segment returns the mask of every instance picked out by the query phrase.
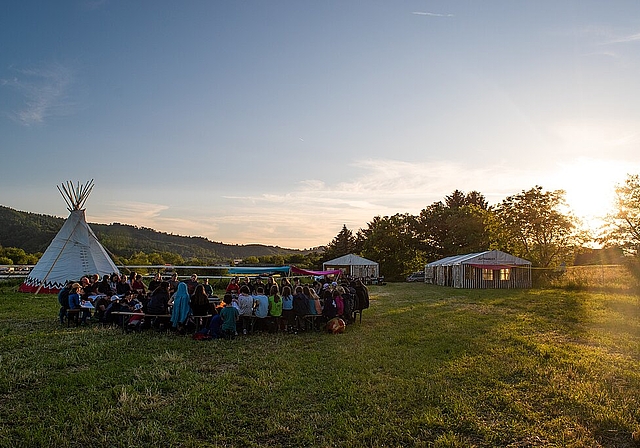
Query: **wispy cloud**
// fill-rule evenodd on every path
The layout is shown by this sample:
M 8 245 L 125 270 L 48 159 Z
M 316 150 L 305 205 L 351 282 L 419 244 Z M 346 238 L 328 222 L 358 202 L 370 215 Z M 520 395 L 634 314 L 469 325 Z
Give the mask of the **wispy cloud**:
M 87 218 L 96 222 L 107 223 L 118 223 L 146 227 L 165 232 L 193 236 L 215 235 L 218 230 L 217 224 L 197 211 L 185 211 L 178 207 L 170 207 L 169 205 L 137 201 L 121 201 L 107 203 L 108 209 L 101 213 L 91 213 Z M 88 212 L 92 212 L 90 206 Z
M 618 153 L 624 153 L 635 154 L 637 146 L 640 141 L 640 133 L 634 120 L 630 119 L 607 119 L 603 118 L 583 119 L 574 118 L 556 122 L 548 129 L 557 137 L 562 144 L 562 152 L 578 155 L 588 155 L 594 157 L 603 152 L 614 151 Z
M 608 43 L 612 44 L 617 43 L 627 43 L 640 41 L 640 33 L 636 33 L 634 34 L 628 35 L 617 38 L 612 39 L 607 42 Z
M 445 14 L 428 12 L 416 11 L 412 12 L 413 15 L 427 16 L 432 17 L 454 17 L 454 15 L 452 14 Z
M 354 232 L 366 226 L 374 217 L 404 213 L 417 214 L 432 203 L 440 201 L 457 189 L 467 192 L 475 190 L 481 192 L 490 204 L 497 204 L 508 196 L 541 184 L 547 190 L 566 189 L 569 204 L 579 212 L 589 210 L 581 199 L 593 203 L 593 194 L 585 196 L 584 191 L 603 192 L 614 183 L 612 179 L 621 172 L 619 165 L 594 159 L 572 160 L 536 171 L 530 167 L 517 169 L 494 165 L 487 167 L 468 166 L 460 163 L 444 161 L 418 163 L 389 159 L 370 159 L 352 163 L 350 180 L 339 182 L 328 182 L 322 179 L 307 180 L 291 185 L 288 190 L 280 191 L 273 189 L 254 194 L 235 194 L 232 189 L 220 192 L 220 196 L 213 198 L 205 191 L 188 191 L 191 202 L 170 205 L 141 202 L 120 202 L 111 204 L 102 216 L 93 216 L 100 222 L 122 222 L 182 235 L 203 236 L 215 241 L 240 244 L 257 243 L 296 248 L 306 248 L 329 243 L 345 224 Z M 606 205 L 604 196 L 599 206 Z
M 21 96 L 22 104 L 13 110 L 7 112 L 13 119 L 26 126 L 44 122 L 48 118 L 54 116 L 63 116 L 68 115 L 74 110 L 69 100 L 69 90 L 74 78 L 72 70 L 60 63 L 54 63 L 45 67 L 25 69 L 13 68 L 14 76 L 8 79 L 0 79 L 0 87 L 13 89 Z
M 306 180 L 295 185 L 289 191 L 281 193 L 272 192 L 255 195 L 224 195 L 224 217 L 213 217 L 209 219 L 218 222 L 220 233 L 216 240 L 227 240 L 221 235 L 230 230 L 237 242 L 253 242 L 284 245 L 288 247 L 308 247 L 328 243 L 339 231 L 343 224 L 355 231 L 364 227 L 374 217 L 406 212 L 415 214 L 432 203 L 441 200 L 457 188 L 466 191 L 479 190 L 491 201 L 498 202 L 508 195 L 535 185 L 534 176 L 513 172 L 505 174 L 500 167 L 487 169 L 467 168 L 455 163 L 439 162 L 425 164 L 386 159 L 371 159 L 352 164 L 352 177 L 347 182 L 327 183 L 321 179 Z
M 169 208 L 167 205 L 135 201 L 119 201 L 119 202 L 112 204 L 117 207 L 117 215 L 112 215 L 111 219 L 115 222 L 129 222 L 133 218 L 140 218 L 144 220 L 155 219 L 159 217 L 161 213 Z

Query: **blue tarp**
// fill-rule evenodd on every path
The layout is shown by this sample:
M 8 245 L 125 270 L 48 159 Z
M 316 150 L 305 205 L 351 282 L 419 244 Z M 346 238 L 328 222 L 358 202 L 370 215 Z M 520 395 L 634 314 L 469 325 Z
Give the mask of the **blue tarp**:
M 280 267 L 234 267 L 228 269 L 228 273 L 233 275 L 244 274 L 252 275 L 253 274 L 262 275 L 277 274 L 281 274 L 288 275 L 290 270 L 290 266 L 284 266 Z

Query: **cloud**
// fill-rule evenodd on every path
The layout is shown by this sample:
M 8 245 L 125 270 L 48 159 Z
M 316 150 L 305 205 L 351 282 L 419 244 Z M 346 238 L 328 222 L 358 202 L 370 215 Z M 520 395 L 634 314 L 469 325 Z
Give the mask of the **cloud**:
M 166 205 L 134 201 L 120 201 L 109 204 L 113 207 L 113 211 L 109 215 L 109 219 L 113 222 L 119 222 L 123 223 L 130 222 L 140 222 L 140 220 L 147 221 L 151 219 L 155 219 L 159 217 L 161 213 L 170 207 Z
M 257 242 L 292 247 L 308 247 L 328 243 L 340 230 L 343 224 L 354 231 L 364 227 L 376 216 L 388 216 L 398 213 L 418 214 L 421 210 L 435 202 L 440 201 L 457 189 L 467 192 L 480 191 L 490 204 L 497 204 L 510 195 L 541 185 L 547 190 L 564 189 L 570 206 L 580 215 L 594 214 L 595 210 L 587 207 L 595 197 L 593 191 L 602 192 L 602 199 L 616 174 L 620 174 L 619 165 L 607 160 L 586 159 L 582 158 L 535 170 L 530 167 L 515 168 L 497 165 L 485 167 L 466 166 L 460 163 L 441 161 L 426 163 L 417 163 L 388 159 L 371 159 L 354 163 L 350 180 L 331 184 L 320 180 L 302 181 L 285 193 L 269 192 L 256 195 L 226 197 L 225 216 L 211 219 L 218 222 L 220 233 L 233 230 L 233 238 L 240 242 Z M 604 166 L 611 166 L 606 175 L 601 175 L 596 182 L 592 175 L 595 168 Z M 598 203 L 599 208 L 606 207 L 607 203 Z M 589 184 L 598 185 L 586 189 Z
M 559 139 L 563 154 L 588 155 L 595 157 L 604 152 L 614 151 L 618 154 L 627 154 L 632 157 L 635 153 L 640 142 L 640 133 L 634 120 L 626 119 L 579 118 L 562 120 L 553 124 L 549 129 L 552 134 Z
M 70 87 L 73 83 L 74 73 L 68 68 L 56 62 L 45 67 L 26 69 L 13 69 L 16 75 L 10 79 L 0 79 L 0 86 L 11 88 L 19 94 L 23 103 L 8 114 L 18 122 L 26 126 L 42 123 L 49 117 L 69 115 L 74 110 L 68 99 Z
M 132 201 L 106 204 L 110 210 L 100 211 L 105 215 L 98 222 L 121 222 L 181 235 L 202 236 L 215 241 L 241 244 L 258 243 L 294 248 L 308 248 L 329 243 L 345 225 L 354 232 L 365 227 L 376 216 L 390 216 L 397 213 L 419 214 L 421 210 L 459 189 L 465 192 L 480 191 L 490 204 L 497 204 L 508 196 L 540 185 L 547 190 L 564 189 L 570 206 L 581 216 L 592 212 L 587 206 L 605 207 L 608 193 L 617 175 L 623 181 L 624 165 L 629 169 L 640 169 L 622 161 L 615 163 L 609 159 L 583 158 L 548 164 L 537 171 L 529 166 L 515 167 L 496 164 L 484 167 L 466 165 L 460 162 L 438 161 L 419 163 L 390 159 L 369 159 L 351 163 L 347 180 L 332 182 L 319 178 L 293 183 L 287 190 L 279 191 L 276 187 L 253 194 L 236 194 L 232 186 L 213 197 L 206 190 L 177 192 L 179 197 L 188 198 L 176 205 Z
M 632 43 L 640 41 L 640 32 L 626 32 L 611 26 L 593 25 L 565 30 L 566 35 L 581 39 L 585 38 L 594 45 L 601 48 L 616 44 Z M 602 54 L 619 57 L 616 53 L 611 52 L 611 48 L 602 53 L 599 49 L 594 52 L 586 54 Z
M 320 179 L 305 180 L 296 184 L 288 191 L 280 193 L 272 191 L 253 195 L 224 195 L 225 204 L 221 206 L 224 216 L 210 217 L 209 221 L 217 222 L 220 232 L 215 240 L 230 241 L 224 234 L 233 234 L 233 240 L 241 243 L 254 242 L 292 247 L 310 247 L 328 243 L 340 230 L 343 224 L 354 231 L 366 227 L 373 217 L 405 213 L 418 214 L 421 210 L 434 202 L 439 201 L 456 189 L 466 191 L 479 190 L 491 202 L 498 202 L 508 195 L 535 186 L 534 174 L 503 170 L 498 166 L 485 169 L 465 167 L 459 164 L 446 162 L 417 163 L 386 159 L 370 159 L 352 164 L 350 180 L 330 184 Z
M 633 34 L 609 40 L 607 43 L 611 44 L 620 43 L 626 43 L 640 41 L 640 33 L 635 33 L 637 34 Z
M 452 14 L 444 14 L 427 12 L 415 11 L 411 13 L 414 15 L 426 16 L 435 17 L 454 17 L 454 15 Z
M 179 207 L 172 207 L 168 205 L 136 201 L 107 202 L 107 208 L 100 214 L 92 213 L 88 220 L 101 223 L 118 223 L 151 228 L 162 232 L 193 236 L 208 236 L 215 235 L 218 230 L 217 224 L 211 221 L 209 216 L 198 210 L 183 210 Z M 89 211 L 94 210 L 90 207 Z

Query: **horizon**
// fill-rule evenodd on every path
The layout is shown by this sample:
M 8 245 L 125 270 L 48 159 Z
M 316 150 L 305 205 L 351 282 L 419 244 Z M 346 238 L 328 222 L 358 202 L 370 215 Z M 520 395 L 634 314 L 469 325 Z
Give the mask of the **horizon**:
M 129 4 L 103 0 L 46 1 L 27 0 L 9 4 L 0 20 L 0 136 L 5 171 L 0 179 L 0 200 L 6 207 L 57 216 L 67 208 L 54 187 L 68 180 L 83 182 L 94 178 L 95 187 L 86 204 L 87 221 L 103 224 L 119 223 L 232 244 L 261 244 L 301 250 L 328 244 L 345 225 L 355 233 L 375 217 L 406 213 L 414 215 L 456 190 L 481 192 L 490 205 L 540 184 L 547 191 L 562 189 L 570 209 L 592 229 L 613 209 L 614 187 L 639 170 L 640 90 L 636 78 L 640 68 L 640 3 L 620 0 L 605 4 L 594 0 L 514 4 L 505 0 L 482 4 L 466 1 L 424 1 L 302 4 L 293 1 L 172 4 L 168 2 Z
M 243 244 L 233 243 L 229 243 L 222 241 L 211 240 L 211 239 L 201 235 L 190 235 L 180 234 L 173 232 L 166 232 L 153 228 L 132 224 L 117 222 L 104 223 L 96 222 L 92 222 L 92 220 L 87 218 L 86 221 L 88 225 L 116 225 L 129 226 L 141 229 L 146 228 L 155 232 L 167 234 L 173 236 L 184 238 L 202 238 L 212 243 L 221 244 L 229 246 L 252 246 L 257 245 L 261 246 L 274 247 L 286 250 L 303 251 L 312 251 L 326 246 L 327 244 L 312 247 L 302 248 L 292 248 L 275 245 L 269 245 L 261 243 L 247 243 Z M 63 221 L 67 219 L 71 212 L 66 217 L 57 215 L 53 215 L 29 211 L 17 209 L 0 203 L 0 207 L 5 207 L 20 213 L 37 214 L 52 217 Z M 86 212 L 86 208 L 79 209 Z

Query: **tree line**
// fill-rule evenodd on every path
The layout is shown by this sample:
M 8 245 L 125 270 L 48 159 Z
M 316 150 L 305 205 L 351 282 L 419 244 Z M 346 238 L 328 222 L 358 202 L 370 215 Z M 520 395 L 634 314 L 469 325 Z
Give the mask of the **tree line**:
M 400 280 L 413 271 L 422 269 L 426 263 L 450 256 L 497 249 L 531 261 L 534 267 L 549 268 L 573 264 L 575 256 L 589 249 L 588 244 L 595 243 L 608 247 L 619 247 L 625 251 L 628 263 L 637 264 L 640 242 L 640 181 L 637 175 L 628 175 L 625 183 L 616 187 L 615 212 L 606 218 L 606 224 L 595 233 L 582 227 L 579 221 L 569 210 L 563 190 L 545 191 L 540 185 L 507 197 L 496 206 L 489 206 L 484 196 L 476 190 L 468 193 L 458 190 L 425 208 L 417 215 L 399 213 L 392 216 L 374 217 L 367 227 L 354 232 L 345 226 L 328 245 L 323 259 L 327 260 L 348 253 L 355 253 L 379 263 L 381 272 L 390 280 Z

